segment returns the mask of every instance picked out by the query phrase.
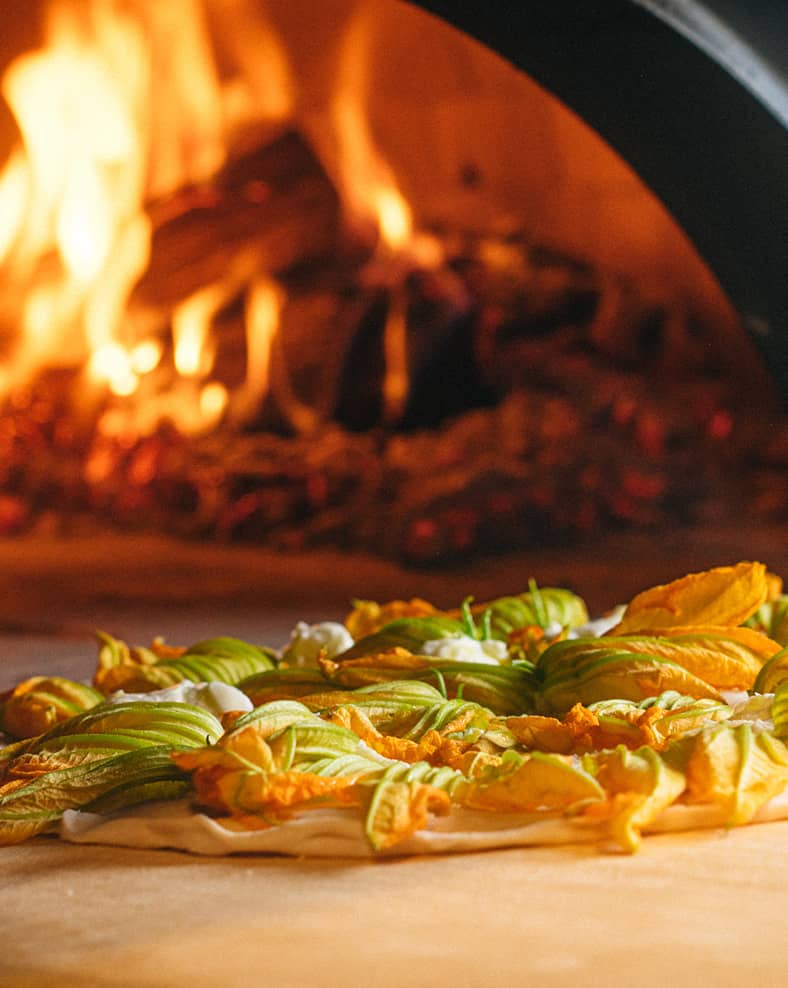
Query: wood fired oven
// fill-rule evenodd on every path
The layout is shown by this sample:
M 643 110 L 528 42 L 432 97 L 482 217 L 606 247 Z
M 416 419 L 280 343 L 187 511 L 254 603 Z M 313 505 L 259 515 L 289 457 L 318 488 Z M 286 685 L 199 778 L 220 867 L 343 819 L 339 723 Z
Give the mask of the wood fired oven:
M 701 527 L 784 526 L 788 517 L 788 346 L 786 256 L 788 130 L 787 19 L 778 4 L 747 12 L 728 2 L 442 2 L 182 0 L 164 5 L 108 0 L 45 0 L 13 10 L 3 54 L 2 307 L 0 314 L 0 526 L 6 535 L 164 532 L 204 542 L 252 543 L 280 552 L 320 548 L 363 551 L 422 566 L 515 549 L 589 543 L 621 530 L 654 534 Z
M 739 4 L 722 0 L 616 0 L 602 5 L 573 0 L 536 4 L 476 3 L 457 5 L 439 0 L 427 0 L 418 4 L 473 34 L 539 80 L 586 119 L 629 161 L 679 220 L 722 283 L 746 325 L 759 342 L 770 367 L 785 392 L 788 369 L 788 344 L 785 328 L 788 310 L 784 265 L 787 249 L 788 188 L 784 179 L 788 149 L 788 14 L 781 3 Z

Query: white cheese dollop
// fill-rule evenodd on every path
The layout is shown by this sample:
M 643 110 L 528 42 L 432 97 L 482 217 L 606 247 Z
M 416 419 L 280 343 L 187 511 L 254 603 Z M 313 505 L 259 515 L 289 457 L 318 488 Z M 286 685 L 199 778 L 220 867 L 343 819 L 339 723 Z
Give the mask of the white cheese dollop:
M 218 717 L 229 711 L 240 711 L 247 712 L 253 710 L 253 705 L 248 697 L 238 689 L 228 684 L 217 682 L 202 683 L 196 684 L 188 679 L 170 687 L 146 693 L 127 693 L 121 690 L 114 693 L 107 699 L 108 703 L 119 703 L 133 701 L 158 702 L 174 702 L 187 703 L 204 709 Z
M 501 641 L 491 640 L 479 641 L 468 636 L 460 635 L 453 635 L 442 638 L 424 642 L 418 650 L 419 654 L 448 659 L 455 661 L 497 665 L 506 661 L 508 654 L 506 643 Z
M 297 623 L 291 634 L 290 641 L 283 651 L 282 657 L 289 665 L 302 668 L 316 665 L 318 657 L 322 651 L 327 658 L 332 658 L 354 645 L 354 640 L 343 624 L 336 622 L 322 622 L 310 625 L 302 621 Z
M 618 624 L 621 620 L 626 607 L 622 605 L 613 609 L 610 613 L 569 630 L 567 637 L 571 639 L 586 637 L 601 637 Z
M 543 629 L 544 640 L 545 639 L 549 641 L 560 635 L 564 627 L 560 622 L 554 621 L 546 625 Z

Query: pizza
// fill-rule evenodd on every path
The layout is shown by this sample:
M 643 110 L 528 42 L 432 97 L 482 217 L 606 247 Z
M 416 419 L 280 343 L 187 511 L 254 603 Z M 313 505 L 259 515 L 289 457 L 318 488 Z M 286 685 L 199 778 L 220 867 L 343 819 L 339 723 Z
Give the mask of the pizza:
M 356 601 L 345 622 L 299 623 L 282 648 L 223 637 L 175 648 L 158 639 L 143 648 L 100 633 L 97 664 L 90 683 L 40 675 L 25 680 L 0 698 L 0 724 L 9 742 L 0 751 L 0 843 L 12 844 L 50 833 L 68 841 L 173 848 L 204 854 L 258 853 L 375 857 L 581 841 L 632 853 L 651 832 L 738 825 L 788 817 L 788 601 L 780 579 L 759 562 L 742 562 L 688 575 L 641 592 L 629 602 L 592 621 L 582 598 L 568 589 L 529 583 L 526 591 L 478 604 L 470 597 L 448 610 L 417 598 L 384 602 Z

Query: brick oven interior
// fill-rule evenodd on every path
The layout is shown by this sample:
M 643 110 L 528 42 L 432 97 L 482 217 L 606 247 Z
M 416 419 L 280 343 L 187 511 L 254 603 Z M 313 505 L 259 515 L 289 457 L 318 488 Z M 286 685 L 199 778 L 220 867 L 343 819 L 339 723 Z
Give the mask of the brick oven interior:
M 178 0 L 156 16 L 152 5 L 79 2 L 17 5 L 2 50 L 1 203 L 24 203 L 28 217 L 1 234 L 3 297 L 0 326 L 0 622 L 6 687 L 44 651 L 50 672 L 76 675 L 97 626 L 140 640 L 161 633 L 174 642 L 232 632 L 281 645 L 294 620 L 341 617 L 352 597 L 423 596 L 445 606 L 520 590 L 530 579 L 573 586 L 600 610 L 647 586 L 694 569 L 755 557 L 788 573 L 788 424 L 780 388 L 720 285 L 669 212 L 600 136 L 529 77 L 447 25 L 400 1 L 311 3 L 304 33 L 304 3 Z M 21 91 L 33 90 L 45 45 L 70 44 L 110 88 L 107 106 L 141 98 L 118 80 L 131 37 L 150 72 L 137 203 L 120 217 L 104 256 L 61 232 L 69 207 L 90 235 L 90 206 L 40 206 L 36 222 L 53 227 L 33 250 L 33 208 L 15 182 L 17 155 L 47 117 L 40 109 L 20 121 Z M 96 319 L 125 358 L 144 342 L 157 346 L 154 368 L 101 364 L 95 344 Z M 58 323 L 58 307 L 38 308 L 76 272 L 57 305 L 79 295 L 45 358 L 32 349 L 40 324 Z M 91 173 L 105 193 L 116 193 L 126 153 L 98 142 Z M 114 243 L 145 230 L 148 261 L 112 267 Z M 179 365 L 179 348 L 192 325 L 210 341 L 190 368 Z M 64 87 L 63 118 L 80 135 L 82 92 Z M 106 301 L 106 279 L 119 271 L 128 282 L 120 315 Z M 83 158 L 59 171 L 83 176 Z

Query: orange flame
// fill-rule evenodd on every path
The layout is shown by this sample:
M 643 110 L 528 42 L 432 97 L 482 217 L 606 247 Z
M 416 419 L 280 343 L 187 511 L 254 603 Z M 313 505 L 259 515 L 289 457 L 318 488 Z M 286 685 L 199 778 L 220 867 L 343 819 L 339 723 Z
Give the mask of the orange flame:
M 357 222 L 373 220 L 385 247 L 394 252 L 402 250 L 410 241 L 413 233 L 413 221 L 410 206 L 400 190 L 394 174 L 378 151 L 370 129 L 364 99 L 369 87 L 369 60 L 370 34 L 374 19 L 374 5 L 362 5 L 350 22 L 342 47 L 337 82 L 332 101 L 332 117 L 339 147 L 339 162 L 340 182 L 349 216 Z
M 147 433 L 169 420 L 187 434 L 211 428 L 225 416 L 236 423 L 254 414 L 270 389 L 295 429 L 314 429 L 320 416 L 294 393 L 277 339 L 285 296 L 265 270 L 265 259 L 250 250 L 231 253 L 223 275 L 170 307 L 145 309 L 133 293 L 150 262 L 153 227 L 146 206 L 181 186 L 208 181 L 225 162 L 233 136 L 252 120 L 276 121 L 293 117 L 296 96 L 288 59 L 258 0 L 123 0 L 50 0 L 46 10 L 44 46 L 13 61 L 2 82 L 2 92 L 18 122 L 21 140 L 0 174 L 0 283 L 8 299 L 1 316 L 19 327 L 16 349 L 7 365 L 0 367 L 0 397 L 29 382 L 45 366 L 83 367 L 82 379 L 97 404 L 108 401 L 101 427 L 106 433 Z M 340 185 L 350 221 L 374 224 L 379 240 L 377 256 L 393 262 L 396 282 L 414 258 L 419 239 L 410 207 L 371 133 L 365 106 L 375 5 L 364 3 L 352 15 L 341 49 L 336 85 L 328 112 L 337 147 Z M 388 416 L 395 420 L 407 393 L 407 299 L 393 287 L 385 336 L 387 371 L 383 394 Z M 242 383 L 231 396 L 225 384 L 213 379 L 217 353 L 215 323 L 222 308 L 245 298 L 246 366 Z
M 148 260 L 149 224 L 141 212 L 144 175 L 144 144 L 139 133 L 140 98 L 114 68 L 118 32 L 122 32 L 125 66 L 142 68 L 143 50 L 132 20 L 119 13 L 109 20 L 107 3 L 96 2 L 88 5 L 51 4 L 47 12 L 44 48 L 15 59 L 2 80 L 3 94 L 18 123 L 23 144 L 13 153 L 0 182 L 2 206 L 14 198 L 14 209 L 2 211 L 5 220 L 0 235 L 0 253 L 5 261 L 4 282 L 22 302 L 16 321 L 22 330 L 4 386 L 18 387 L 46 364 L 76 365 L 89 357 L 94 378 L 111 382 L 113 393 L 126 394 L 133 388 L 133 372 L 120 370 L 122 360 L 117 346 L 98 354 L 94 362 L 89 356 L 118 341 L 129 292 Z
M 208 380 L 216 352 L 212 326 L 217 310 L 252 284 L 257 258 L 238 257 L 223 280 L 207 285 L 174 307 L 171 318 L 172 360 L 163 358 L 170 348 L 161 335 L 168 322 L 165 311 L 147 320 L 129 310 L 133 290 L 149 264 L 152 231 L 146 201 L 211 177 L 224 162 L 233 132 L 253 119 L 281 120 L 293 114 L 294 88 L 286 55 L 263 11 L 254 0 L 212 0 L 210 11 L 224 60 L 221 79 L 203 0 L 170 0 L 166 3 L 52 0 L 47 7 L 42 48 L 16 58 L 2 79 L 2 92 L 18 123 L 21 141 L 0 174 L 0 277 L 8 298 L 18 299 L 19 312 L 4 311 L 4 317 L 21 328 L 9 364 L 0 367 L 0 396 L 28 383 L 45 365 L 85 366 L 85 381 L 114 397 L 140 399 L 104 420 L 108 430 L 150 431 L 163 419 L 173 419 L 185 432 L 198 430 L 222 417 L 230 399 L 224 384 Z M 247 394 L 260 400 L 267 384 L 265 331 L 260 337 L 260 292 L 252 287 L 251 319 Z
M 254 282 L 247 296 L 246 315 L 247 369 L 244 383 L 236 404 L 236 414 L 244 417 L 259 406 L 269 387 L 272 345 L 279 328 L 281 310 L 284 298 L 281 288 L 269 278 L 259 276 Z

